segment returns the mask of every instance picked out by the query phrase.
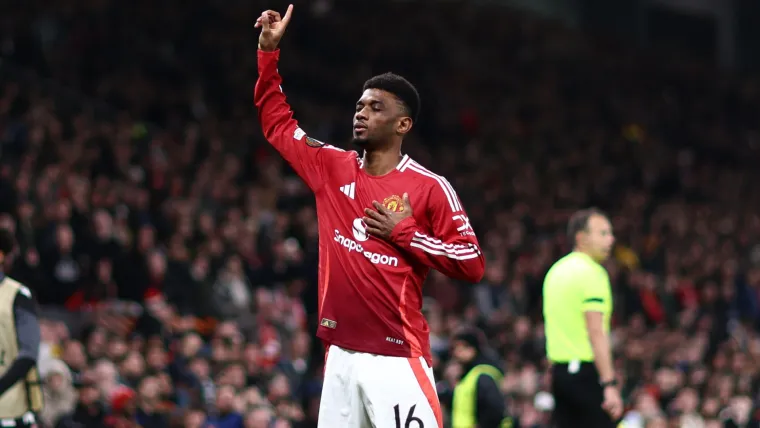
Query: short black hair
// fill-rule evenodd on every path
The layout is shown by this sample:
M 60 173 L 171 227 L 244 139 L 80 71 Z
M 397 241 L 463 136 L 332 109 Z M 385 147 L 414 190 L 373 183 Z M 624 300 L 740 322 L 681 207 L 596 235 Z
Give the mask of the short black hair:
M 479 330 L 473 327 L 464 327 L 454 335 L 454 340 L 463 342 L 474 349 L 477 353 L 481 352 L 484 345 L 484 334 Z
M 390 93 L 396 96 L 402 103 L 407 113 L 416 124 L 421 106 L 421 101 L 419 93 L 413 84 L 403 77 L 394 73 L 388 72 L 373 77 L 369 79 L 364 83 L 363 90 L 372 89 L 379 89 Z
M 573 247 L 577 245 L 576 236 L 579 232 L 587 230 L 590 218 L 597 215 L 605 218 L 609 218 L 604 212 L 597 208 L 593 207 L 581 210 L 574 213 L 569 219 L 567 229 L 567 234 L 569 241 Z
M 6 229 L 0 229 L 0 253 L 7 256 L 9 254 L 14 250 L 15 246 L 15 238 L 13 234 L 10 230 Z

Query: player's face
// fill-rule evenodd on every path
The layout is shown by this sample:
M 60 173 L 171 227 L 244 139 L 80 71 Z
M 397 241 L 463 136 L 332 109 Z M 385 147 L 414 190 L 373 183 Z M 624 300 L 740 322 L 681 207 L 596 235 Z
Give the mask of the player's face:
M 615 239 L 612 231 L 612 227 L 610 222 L 605 216 L 595 215 L 589 218 L 586 236 L 587 242 L 587 249 L 595 259 L 602 261 L 608 258 L 611 252 Z
M 366 89 L 356 104 L 356 110 L 353 122 L 353 142 L 364 148 L 371 148 L 378 147 L 387 142 L 393 137 L 407 133 L 411 128 L 411 119 L 405 116 L 403 109 L 394 95 L 385 91 L 377 89 Z

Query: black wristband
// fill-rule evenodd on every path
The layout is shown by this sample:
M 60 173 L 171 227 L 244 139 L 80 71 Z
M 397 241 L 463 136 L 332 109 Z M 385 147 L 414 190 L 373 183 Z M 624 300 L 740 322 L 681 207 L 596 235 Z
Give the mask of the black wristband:
M 615 379 L 605 382 L 601 382 L 600 384 L 602 388 L 604 388 L 612 386 L 617 386 L 618 384 L 618 383 L 617 379 Z

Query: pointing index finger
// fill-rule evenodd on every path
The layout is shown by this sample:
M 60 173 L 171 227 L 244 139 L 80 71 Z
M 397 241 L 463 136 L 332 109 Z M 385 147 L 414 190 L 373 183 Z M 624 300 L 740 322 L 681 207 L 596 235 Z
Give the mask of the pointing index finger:
M 263 30 L 268 31 L 269 31 L 270 27 L 270 17 L 267 12 L 263 12 L 261 17 L 257 20 L 256 27 L 260 26 Z
M 284 16 L 281 21 L 283 26 L 287 26 L 289 23 L 292 16 L 293 6 L 293 4 L 289 4 Z

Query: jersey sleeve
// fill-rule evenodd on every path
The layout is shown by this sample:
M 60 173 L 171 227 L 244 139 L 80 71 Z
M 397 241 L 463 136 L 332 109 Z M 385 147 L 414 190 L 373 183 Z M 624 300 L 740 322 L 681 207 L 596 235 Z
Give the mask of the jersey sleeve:
M 22 285 L 14 299 L 14 318 L 16 326 L 17 338 L 19 351 L 18 358 L 29 358 L 36 362 L 38 356 L 41 338 L 40 326 L 35 303 L 28 288 Z
M 596 269 L 590 267 L 584 269 L 580 275 L 576 279 L 577 283 L 580 288 L 582 299 L 582 308 L 583 312 L 605 312 L 609 303 L 607 300 L 611 298 L 610 293 L 610 283 L 608 273 L 603 269 Z
M 256 84 L 254 94 L 254 101 L 258 111 L 258 115 L 263 132 L 268 142 L 276 149 L 313 191 L 317 190 L 324 184 L 325 166 L 330 153 L 345 152 L 335 147 L 323 143 L 308 136 L 299 126 L 288 103 L 281 87 L 282 79 L 277 69 L 279 57 L 279 50 L 268 52 L 258 50 L 258 65 L 259 77 Z
M 428 198 L 427 213 L 433 234 L 426 233 L 418 224 L 414 217 L 408 217 L 398 224 L 391 235 L 391 241 L 405 250 L 419 262 L 452 278 L 475 283 L 482 279 L 485 269 L 485 259 L 481 251 L 475 234 L 456 194 L 448 182 L 442 179 L 437 187 L 433 185 Z

